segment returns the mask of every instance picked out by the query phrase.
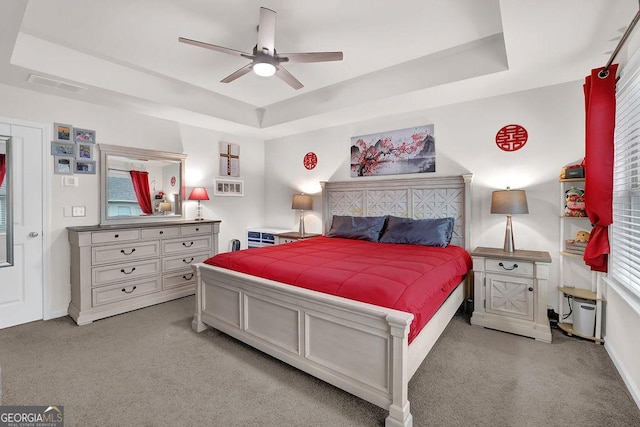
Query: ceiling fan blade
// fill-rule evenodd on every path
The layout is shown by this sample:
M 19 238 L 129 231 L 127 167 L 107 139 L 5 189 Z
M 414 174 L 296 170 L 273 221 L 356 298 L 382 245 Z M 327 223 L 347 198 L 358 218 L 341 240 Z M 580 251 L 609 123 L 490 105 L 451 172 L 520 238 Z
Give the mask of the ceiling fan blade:
M 275 57 L 278 59 L 282 59 L 287 58 L 286 62 L 297 63 L 325 62 L 332 61 L 338 61 L 343 60 L 343 52 L 310 52 L 308 53 L 280 53 Z
M 278 65 L 275 75 L 293 88 L 297 90 L 302 88 L 303 84 L 299 81 L 281 65 Z
M 178 41 L 183 43 L 205 48 L 208 49 L 237 56 L 245 57 L 249 59 L 253 59 L 253 55 L 247 53 L 232 49 L 211 44 L 182 37 L 178 37 Z
M 248 73 L 252 70 L 253 64 L 251 63 L 243 67 L 221 80 L 222 83 L 227 83 L 231 82 L 244 75 Z
M 259 52 L 266 53 L 272 56 L 274 55 L 275 35 L 276 12 L 267 8 L 261 7 L 260 12 L 258 31 L 258 36 L 257 51 Z

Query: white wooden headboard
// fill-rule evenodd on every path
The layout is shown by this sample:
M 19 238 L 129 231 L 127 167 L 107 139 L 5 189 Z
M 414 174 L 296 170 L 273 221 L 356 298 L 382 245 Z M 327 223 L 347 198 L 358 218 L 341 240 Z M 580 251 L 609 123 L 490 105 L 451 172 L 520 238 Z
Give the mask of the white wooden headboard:
M 454 231 L 451 243 L 469 249 L 470 243 L 471 201 L 471 185 L 474 174 L 466 174 L 458 176 L 444 177 L 374 180 L 357 180 L 337 182 L 322 182 L 323 235 L 329 230 L 333 215 L 366 216 L 375 216 L 390 215 L 418 219 L 451 217 L 455 219 Z

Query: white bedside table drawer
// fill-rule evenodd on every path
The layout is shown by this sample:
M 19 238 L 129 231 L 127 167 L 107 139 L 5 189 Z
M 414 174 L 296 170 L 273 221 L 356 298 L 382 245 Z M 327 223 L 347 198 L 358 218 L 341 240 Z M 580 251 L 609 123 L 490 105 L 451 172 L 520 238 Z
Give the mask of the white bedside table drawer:
M 497 259 L 485 259 L 485 267 L 487 271 L 515 274 L 521 275 L 532 276 L 534 269 L 533 263 L 524 261 L 513 260 Z

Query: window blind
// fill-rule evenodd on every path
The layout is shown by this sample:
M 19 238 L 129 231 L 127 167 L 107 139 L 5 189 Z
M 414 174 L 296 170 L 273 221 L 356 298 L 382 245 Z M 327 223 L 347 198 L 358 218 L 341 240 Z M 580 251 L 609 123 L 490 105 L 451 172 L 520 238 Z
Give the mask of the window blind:
M 613 191 L 613 222 L 610 233 L 611 254 L 609 264 L 609 276 L 640 298 L 640 56 L 636 55 L 624 69 L 624 72 L 617 84 L 616 123 L 614 144 L 615 148 Z

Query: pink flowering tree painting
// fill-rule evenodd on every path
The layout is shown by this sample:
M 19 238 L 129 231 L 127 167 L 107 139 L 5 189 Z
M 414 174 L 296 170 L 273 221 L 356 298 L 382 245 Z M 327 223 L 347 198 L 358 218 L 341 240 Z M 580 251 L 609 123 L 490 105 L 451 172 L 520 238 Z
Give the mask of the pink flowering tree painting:
M 383 175 L 435 172 L 435 148 L 434 125 L 430 125 L 415 128 L 411 128 L 355 137 L 351 138 L 351 177 Z

